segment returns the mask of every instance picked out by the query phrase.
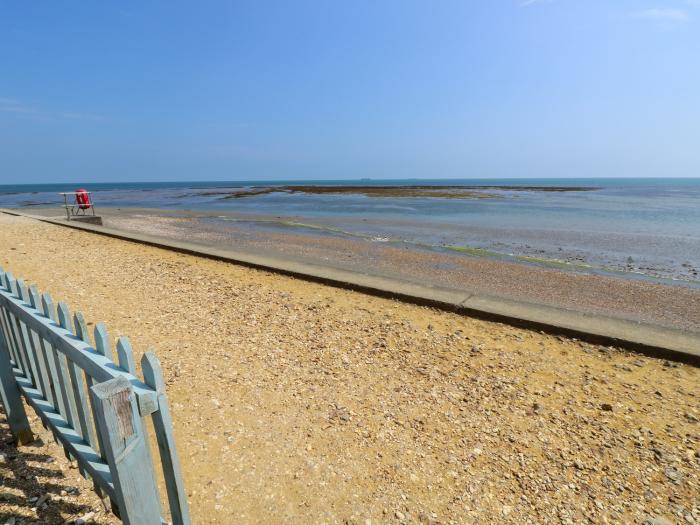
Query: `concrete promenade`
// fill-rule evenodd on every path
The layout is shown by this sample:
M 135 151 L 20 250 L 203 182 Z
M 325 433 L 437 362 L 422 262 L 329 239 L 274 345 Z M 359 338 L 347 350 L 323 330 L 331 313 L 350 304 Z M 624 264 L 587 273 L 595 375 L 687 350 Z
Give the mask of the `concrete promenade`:
M 468 291 L 421 285 L 416 283 L 345 270 L 233 250 L 217 248 L 86 224 L 28 214 L 4 208 L 3 213 L 31 218 L 40 221 L 193 255 L 206 257 L 279 273 L 307 280 L 418 304 L 428 305 L 476 317 L 578 338 L 592 342 L 620 346 L 643 353 L 700 365 L 700 334 L 676 329 L 611 317 L 578 312 L 572 310 L 472 293 Z

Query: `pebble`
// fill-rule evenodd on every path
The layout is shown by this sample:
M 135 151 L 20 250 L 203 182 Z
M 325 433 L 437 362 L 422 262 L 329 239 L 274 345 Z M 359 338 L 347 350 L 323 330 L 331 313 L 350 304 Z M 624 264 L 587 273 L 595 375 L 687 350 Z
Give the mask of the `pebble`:
M 647 517 L 644 522 L 643 525 L 673 525 L 673 523 L 667 519 L 663 517 Z
M 676 468 L 672 467 L 667 467 L 664 472 L 667 478 L 674 482 L 675 483 L 679 483 L 682 478 L 682 475 Z
M 89 512 L 79 518 L 75 521 L 75 525 L 86 525 L 90 519 L 91 520 L 94 517 L 95 513 L 93 512 Z

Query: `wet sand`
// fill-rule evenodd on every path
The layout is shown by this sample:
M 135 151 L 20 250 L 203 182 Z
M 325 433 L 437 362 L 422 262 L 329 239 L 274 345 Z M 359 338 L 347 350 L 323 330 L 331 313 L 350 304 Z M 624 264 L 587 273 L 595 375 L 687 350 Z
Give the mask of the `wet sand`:
M 152 347 L 163 363 L 188 496 L 196 523 L 448 523 L 642 523 L 649 518 L 691 523 L 700 519 L 699 369 L 567 339 L 393 301 L 7 215 L 0 215 L 0 265 L 84 313 L 89 322 L 105 321 L 112 336 L 129 335 L 137 356 Z M 0 515 L 37 516 L 9 471 L 2 469 L 6 477 Z M 43 490 L 59 489 L 79 474 L 56 455 L 57 468 L 34 471 Z M 115 520 L 101 511 L 94 516 L 100 524 Z M 21 447 L 20 452 L 32 454 L 36 449 Z M 100 510 L 95 496 L 90 511 Z M 79 512 L 89 510 L 81 499 Z
M 206 219 L 212 213 L 161 210 L 105 208 L 99 212 L 104 216 L 105 226 L 178 240 L 185 240 L 207 246 L 230 247 L 236 250 L 337 268 L 473 293 L 563 308 L 574 311 L 602 315 L 696 332 L 700 332 L 700 287 L 662 284 L 646 280 L 595 275 L 569 267 L 558 268 L 504 261 L 463 253 L 438 252 L 363 240 L 319 234 L 303 234 L 292 228 L 286 232 L 247 227 L 243 224 L 229 221 L 224 224 Z M 55 209 L 43 211 L 55 215 Z

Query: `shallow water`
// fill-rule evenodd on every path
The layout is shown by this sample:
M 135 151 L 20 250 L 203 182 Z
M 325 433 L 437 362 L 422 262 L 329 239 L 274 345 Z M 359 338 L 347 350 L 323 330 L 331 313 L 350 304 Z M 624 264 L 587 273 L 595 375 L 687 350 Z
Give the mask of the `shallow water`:
M 604 269 L 697 282 L 700 269 L 700 179 L 499 179 L 351 181 L 285 181 L 63 185 L 0 186 L 0 207 L 25 207 L 29 211 L 33 205 L 62 204 L 62 198 L 57 193 L 85 186 L 94 193 L 93 198 L 98 206 L 117 207 L 142 207 L 203 211 L 217 221 L 229 221 L 233 213 L 238 228 L 288 230 L 310 235 L 344 235 L 376 242 L 406 243 L 421 247 L 476 253 L 480 250 L 538 261 L 563 261 L 577 268 Z M 227 200 L 224 194 L 200 195 L 207 192 L 290 184 L 358 185 L 486 185 L 483 191 L 494 197 L 486 199 L 452 199 L 429 197 L 381 197 L 352 194 L 271 193 Z M 553 192 L 498 189 L 492 186 L 581 186 L 598 188 L 592 191 Z

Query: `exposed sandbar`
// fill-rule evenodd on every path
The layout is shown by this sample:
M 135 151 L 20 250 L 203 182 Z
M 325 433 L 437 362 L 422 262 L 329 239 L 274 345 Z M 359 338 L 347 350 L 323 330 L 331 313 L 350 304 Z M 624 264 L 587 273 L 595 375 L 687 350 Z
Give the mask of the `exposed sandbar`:
M 593 187 L 522 186 L 464 186 L 460 185 L 450 186 L 431 185 L 397 186 L 385 185 L 381 186 L 358 186 L 286 185 L 261 188 L 245 188 L 233 191 L 211 191 L 196 193 L 200 196 L 212 196 L 219 195 L 225 199 L 243 198 L 279 192 L 286 193 L 331 194 L 356 194 L 370 197 L 437 198 L 460 199 L 489 198 L 495 197 L 495 193 L 490 193 L 486 190 L 559 192 L 590 191 L 598 189 Z

